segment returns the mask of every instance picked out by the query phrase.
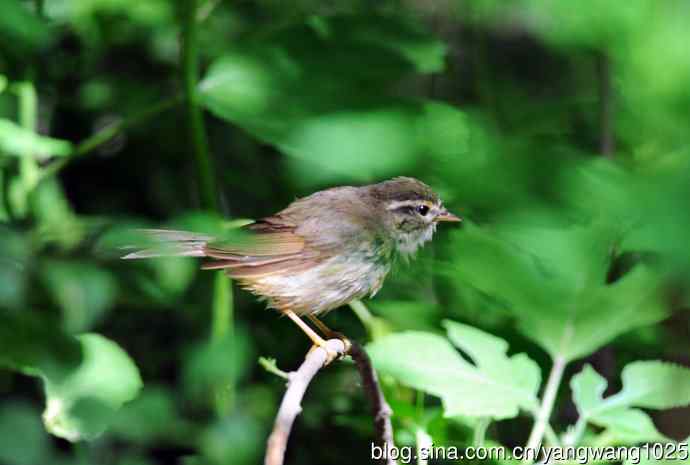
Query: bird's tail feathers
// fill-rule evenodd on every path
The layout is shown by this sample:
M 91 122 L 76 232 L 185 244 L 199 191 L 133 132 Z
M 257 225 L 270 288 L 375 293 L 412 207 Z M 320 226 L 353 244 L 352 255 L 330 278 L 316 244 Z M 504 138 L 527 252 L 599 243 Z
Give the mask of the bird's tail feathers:
M 136 231 L 142 236 L 143 245 L 121 247 L 125 250 L 134 250 L 120 258 L 125 259 L 136 259 L 160 257 L 202 257 L 206 256 L 204 249 L 206 245 L 209 241 L 214 240 L 212 236 L 191 232 L 174 230 L 154 229 L 140 229 Z

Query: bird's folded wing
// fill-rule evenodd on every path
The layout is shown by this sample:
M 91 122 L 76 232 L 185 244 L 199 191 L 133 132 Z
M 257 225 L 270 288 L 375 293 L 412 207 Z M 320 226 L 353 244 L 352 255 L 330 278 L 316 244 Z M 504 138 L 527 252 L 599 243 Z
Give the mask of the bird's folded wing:
M 229 276 L 235 278 L 254 278 L 273 274 L 293 272 L 311 267 L 319 261 L 319 253 L 306 247 L 305 239 L 294 232 L 296 226 L 273 217 L 272 218 L 258 221 L 246 227 L 250 233 L 244 242 L 209 242 L 204 249 L 204 255 L 212 259 L 201 267 L 205 269 L 224 269 Z

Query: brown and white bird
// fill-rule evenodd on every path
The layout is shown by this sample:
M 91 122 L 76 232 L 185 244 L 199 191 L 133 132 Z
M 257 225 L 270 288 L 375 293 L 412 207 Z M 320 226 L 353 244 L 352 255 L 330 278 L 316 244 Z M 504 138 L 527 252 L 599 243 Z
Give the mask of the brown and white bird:
M 462 220 L 447 211 L 430 187 L 418 180 L 407 177 L 399 177 L 380 183 L 358 187 L 346 186 L 327 189 L 297 200 L 282 211 L 243 227 L 252 240 L 228 242 L 189 232 L 166 230 L 145 230 L 146 234 L 154 237 L 163 247 L 137 251 L 122 257 L 128 259 L 161 256 L 189 256 L 210 258 L 201 268 L 208 269 L 222 269 L 244 288 L 266 300 L 267 304 L 292 319 L 315 344 L 327 350 L 330 362 L 335 355 L 327 348 L 325 340 L 302 321 L 301 316 L 306 316 L 327 336 L 338 335 L 318 320 L 317 316 L 360 298 L 373 296 L 381 287 L 396 256 L 409 256 L 432 237 L 438 222 L 456 222 Z

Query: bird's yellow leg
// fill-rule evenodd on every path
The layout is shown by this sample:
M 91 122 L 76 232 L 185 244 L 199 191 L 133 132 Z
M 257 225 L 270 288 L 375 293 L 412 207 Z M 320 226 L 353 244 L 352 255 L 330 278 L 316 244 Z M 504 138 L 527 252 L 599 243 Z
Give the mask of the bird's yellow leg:
M 325 364 L 326 365 L 330 364 L 339 354 L 328 347 L 326 341 L 320 336 L 310 327 L 296 314 L 292 311 L 287 310 L 282 312 L 297 324 L 299 327 L 315 345 L 324 349 L 327 354 L 327 358 Z
M 350 341 L 346 336 L 339 332 L 335 331 L 331 329 L 327 326 L 319 319 L 315 315 L 308 314 L 307 317 L 321 332 L 325 337 L 329 338 L 336 338 L 342 340 L 344 344 L 345 348 L 345 353 L 348 353 L 352 345 Z

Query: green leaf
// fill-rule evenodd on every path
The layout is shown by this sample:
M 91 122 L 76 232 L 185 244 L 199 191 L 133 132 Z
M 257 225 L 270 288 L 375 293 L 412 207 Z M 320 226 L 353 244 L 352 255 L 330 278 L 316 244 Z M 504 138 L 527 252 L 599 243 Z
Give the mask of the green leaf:
M 183 369 L 183 382 L 185 390 L 190 398 L 197 400 L 203 404 L 208 403 L 213 389 L 223 385 L 235 385 L 247 371 L 250 366 L 250 361 L 254 359 L 251 353 L 252 347 L 246 333 L 238 328 L 235 328 L 234 334 L 201 343 L 192 348 L 185 362 Z
M 40 160 L 45 160 L 53 156 L 65 156 L 71 154 L 73 149 L 70 142 L 39 135 L 7 119 L 0 119 L 0 151 L 6 154 L 20 157 L 27 156 L 33 156 Z
M 135 398 L 143 384 L 137 368 L 126 353 L 114 342 L 96 334 L 85 334 L 77 338 L 81 344 L 83 360 L 80 365 L 59 375 L 43 375 L 46 394 L 46 408 L 43 414 L 43 419 L 47 430 L 57 436 L 73 441 L 95 438 L 105 430 L 117 410 L 126 402 Z
M 606 430 L 614 439 L 617 442 L 628 444 L 635 444 L 643 442 L 665 442 L 669 440 L 657 430 L 650 416 L 642 410 L 631 408 L 620 408 L 596 415 L 591 421 L 598 426 L 606 428 Z
M 77 340 L 61 331 L 59 323 L 46 315 L 41 315 L 36 312 L 8 312 L 0 311 L 0 364 L 9 368 L 31 376 L 56 376 L 79 365 L 81 358 L 81 349 Z
M 640 407 L 658 409 L 666 409 L 686 406 L 690 404 L 690 369 L 670 363 L 655 361 L 639 361 L 628 364 L 623 370 L 622 376 L 623 382 L 623 389 L 617 394 L 607 399 L 607 405 L 634 405 Z
M 33 405 L 17 402 L 4 402 L 0 407 L 0 462 L 9 465 L 32 465 L 42 463 L 51 463 L 51 445 L 49 439 L 39 419 L 39 414 Z
M 449 338 L 473 359 L 474 365 L 465 360 L 445 338 L 430 333 L 418 332 L 405 332 L 389 335 L 368 345 L 367 349 L 378 370 L 394 377 L 404 384 L 440 397 L 444 406 L 444 415 L 448 417 L 457 415 L 486 416 L 499 419 L 516 417 L 520 408 L 531 410 L 536 406 L 536 396 L 540 380 L 540 373 L 537 364 L 522 354 L 511 357 L 506 356 L 507 345 L 504 341 L 471 327 L 446 320 L 444 324 L 448 330 Z
M 601 404 L 603 399 L 603 395 L 608 385 L 606 379 L 601 376 L 587 363 L 583 368 L 581 372 L 574 376 L 571 380 L 570 386 L 573 393 L 573 400 L 581 416 L 589 416 L 589 412 Z
M 613 228 L 600 225 L 585 226 L 561 224 L 540 225 L 534 217 L 530 225 L 504 224 L 493 233 L 469 225 L 454 234 L 455 247 L 453 277 L 491 297 L 513 312 L 521 332 L 539 344 L 553 357 L 560 356 L 569 361 L 589 354 L 619 335 L 634 328 L 654 323 L 666 317 L 668 311 L 659 293 L 660 277 L 650 269 L 640 264 L 613 284 L 606 284 L 606 273 L 610 264 L 611 251 L 618 236 Z
M 29 244 L 25 237 L 21 234 L 3 226 L 0 226 L 0 284 L 0 308 L 18 308 L 23 304 L 26 290 L 28 277 L 26 271 L 30 257 L 30 251 Z
M 449 338 L 453 344 L 467 354 L 475 363 L 478 368 L 495 380 L 500 380 L 507 385 L 511 385 L 524 390 L 524 398 L 530 398 L 538 392 L 541 379 L 541 372 L 538 365 L 525 354 L 518 354 L 507 358 L 508 343 L 504 340 L 470 326 L 446 320 L 442 323 L 447 330 Z M 530 403 L 524 403 L 525 407 L 530 407 Z
M 289 168 L 298 178 L 310 183 L 323 183 L 346 177 L 365 180 L 395 173 L 411 168 L 419 156 L 431 153 L 439 156 L 458 155 L 467 151 L 468 130 L 465 115 L 449 105 L 425 101 L 406 101 L 386 95 L 390 87 L 402 76 L 415 71 L 426 72 L 441 69 L 444 49 L 439 42 L 398 19 L 347 16 L 315 19 L 311 24 L 283 31 L 266 41 L 243 44 L 214 62 L 199 87 L 201 101 L 214 114 L 238 125 L 262 141 L 272 144 L 291 157 Z
M 54 299 L 62 309 L 64 329 L 68 332 L 82 332 L 91 328 L 105 313 L 114 303 L 117 292 L 117 284 L 113 276 L 108 272 L 92 264 L 61 261 L 48 261 L 42 264 L 41 273 L 45 284 Z
M 256 418 L 235 414 L 224 418 L 216 423 L 211 425 L 202 432 L 200 439 L 200 448 L 208 463 L 220 465 L 225 464 L 249 465 L 258 463 L 263 445 L 265 434 Z
M 174 393 L 171 389 L 161 386 L 154 387 L 146 385 L 138 397 L 130 402 L 125 404 L 115 417 L 108 432 L 124 439 L 139 444 L 145 444 L 157 440 L 178 441 L 184 439 L 184 435 L 193 427 L 181 417 L 177 410 Z
M 649 441 L 667 441 L 665 437 L 657 431 L 650 417 L 644 412 L 633 407 L 662 409 L 686 406 L 690 404 L 690 369 L 666 362 L 634 362 L 626 366 L 623 371 L 623 390 L 604 399 L 603 395 L 608 383 L 588 365 L 570 381 L 575 404 L 581 417 L 581 421 L 587 421 L 606 429 L 619 441 L 631 444 Z
M 46 22 L 42 21 L 20 2 L 17 0 L 3 0 L 0 10 L 0 42 L 3 46 L 4 51 L 12 52 L 18 54 L 26 53 L 38 48 L 43 48 L 51 42 L 52 38 L 52 33 Z

